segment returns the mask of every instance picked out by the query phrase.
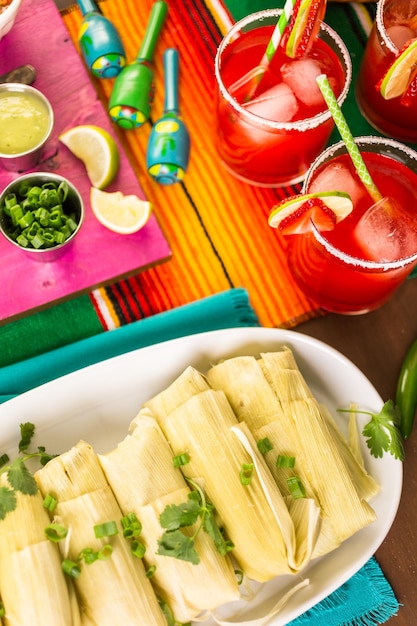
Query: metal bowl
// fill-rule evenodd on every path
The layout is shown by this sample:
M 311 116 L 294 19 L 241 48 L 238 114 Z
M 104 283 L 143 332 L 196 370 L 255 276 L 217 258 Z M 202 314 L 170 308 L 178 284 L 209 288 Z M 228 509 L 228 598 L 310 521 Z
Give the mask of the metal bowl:
M 33 172 L 19 177 L 7 185 L 0 195 L 0 232 L 10 244 L 15 246 L 21 250 L 26 255 L 33 260 L 40 261 L 54 261 L 67 251 L 79 232 L 84 220 L 84 204 L 81 195 L 75 186 L 67 179 L 59 175 L 46 172 Z M 68 195 L 63 204 L 64 213 L 69 214 L 74 213 L 77 227 L 68 238 L 63 243 L 57 244 L 52 247 L 39 248 L 27 247 L 23 247 L 10 236 L 12 226 L 10 217 L 4 212 L 5 200 L 8 195 L 14 193 L 18 196 L 18 191 L 22 183 L 28 183 L 32 186 L 37 185 L 41 186 L 49 182 L 53 182 L 58 185 L 62 182 L 66 182 L 68 186 Z
M 2 83 L 0 87 L 0 167 L 8 171 L 23 172 L 33 168 L 37 165 L 43 148 L 49 139 L 53 129 L 54 117 L 52 106 L 44 94 L 32 86 L 20 83 Z

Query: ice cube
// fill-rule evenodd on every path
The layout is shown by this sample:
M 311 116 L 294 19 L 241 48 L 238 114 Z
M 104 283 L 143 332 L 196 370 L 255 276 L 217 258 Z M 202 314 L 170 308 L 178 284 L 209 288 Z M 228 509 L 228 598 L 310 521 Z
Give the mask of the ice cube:
M 292 120 L 297 112 L 298 108 L 298 103 L 290 87 L 284 83 L 280 83 L 265 91 L 257 98 L 244 105 L 247 110 L 260 117 L 277 122 L 287 122 Z
M 361 197 L 367 195 L 365 188 L 358 180 L 354 178 L 348 166 L 343 163 L 337 162 L 331 162 L 325 166 L 317 175 L 309 186 L 308 193 L 314 193 L 320 191 L 341 191 L 348 193 L 355 205 Z
M 398 206 L 392 198 L 384 198 L 369 208 L 359 221 L 353 234 L 358 244 L 362 249 L 365 258 L 379 262 L 387 262 L 396 261 L 409 256 L 417 252 L 417 222 L 412 220 L 411 216 Z
M 294 93 L 297 99 L 306 105 L 311 107 L 324 105 L 324 100 L 316 81 L 316 78 L 323 73 L 320 65 L 316 60 L 309 58 L 305 58 L 285 63 L 281 68 L 281 75 L 283 80 L 291 89 Z
M 406 25 L 399 24 L 389 27 L 387 30 L 387 34 L 395 46 L 400 50 L 402 49 L 406 42 L 415 37 L 414 31 L 410 27 Z

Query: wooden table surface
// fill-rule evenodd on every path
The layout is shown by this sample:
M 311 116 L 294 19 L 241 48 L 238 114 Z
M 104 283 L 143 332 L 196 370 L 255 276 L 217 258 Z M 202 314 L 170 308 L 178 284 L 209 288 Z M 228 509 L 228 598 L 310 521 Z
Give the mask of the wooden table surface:
M 408 347 L 417 337 L 417 278 L 407 281 L 390 302 L 385 305 L 378 311 L 359 316 L 350 316 L 330 315 L 304 323 L 297 327 L 298 331 L 321 340 L 337 349 L 356 364 L 373 384 L 384 400 L 393 399 L 395 394 L 396 382 L 403 358 Z M 397 617 L 392 618 L 386 623 L 398 626 L 408 626 L 417 623 L 417 592 L 416 588 L 417 574 L 417 419 L 415 430 L 405 443 L 404 480 L 402 496 L 398 513 L 387 537 L 377 552 L 376 557 L 393 589 L 401 606 Z

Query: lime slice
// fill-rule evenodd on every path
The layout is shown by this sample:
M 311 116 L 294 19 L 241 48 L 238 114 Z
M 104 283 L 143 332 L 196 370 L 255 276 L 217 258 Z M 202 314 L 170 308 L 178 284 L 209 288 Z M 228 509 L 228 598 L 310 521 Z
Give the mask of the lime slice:
M 59 140 L 78 158 L 84 163 L 88 177 L 92 185 L 99 189 L 104 189 L 113 181 L 119 169 L 119 152 L 114 139 L 107 131 L 99 127 L 92 125 L 80 125 L 74 127 L 63 133 L 59 136 Z
M 382 97 L 387 100 L 401 96 L 405 93 L 416 71 L 417 57 L 417 37 L 406 43 L 397 57 L 393 62 L 387 71 L 382 80 L 379 87 Z
M 289 27 L 289 32 L 286 44 L 285 51 L 288 57 L 295 58 L 304 54 L 316 36 L 320 27 L 320 22 L 324 15 L 326 7 L 326 0 L 300 0 L 294 7 L 294 12 Z
M 107 228 L 115 232 L 122 234 L 131 234 L 140 230 L 148 221 L 151 214 L 152 208 L 150 203 L 134 195 L 125 195 L 120 191 L 109 193 L 93 187 L 90 192 L 90 201 L 92 210 L 98 221 Z
M 268 219 L 268 223 L 271 227 L 279 229 L 284 234 L 300 234 L 311 231 L 311 221 L 313 221 L 316 227 L 321 231 L 333 229 L 336 223 L 346 218 L 351 212 L 353 208 L 353 203 L 348 193 L 337 191 L 329 191 L 327 192 L 320 192 L 302 195 L 296 195 L 282 201 L 273 208 Z

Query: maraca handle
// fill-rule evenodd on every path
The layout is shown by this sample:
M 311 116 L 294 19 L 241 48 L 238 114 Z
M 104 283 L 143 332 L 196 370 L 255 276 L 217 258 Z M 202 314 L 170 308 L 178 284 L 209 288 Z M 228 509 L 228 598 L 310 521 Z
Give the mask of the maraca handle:
M 178 83 L 179 65 L 179 55 L 177 49 L 170 48 L 165 51 L 163 57 L 165 90 L 164 109 L 164 113 L 173 112 L 179 113 Z
M 77 0 L 77 3 L 83 16 L 84 16 L 88 13 L 94 12 L 98 12 L 98 8 L 96 3 L 92 0 Z
M 152 61 L 155 47 L 167 14 L 168 6 L 164 0 L 159 0 L 153 4 L 146 29 L 145 35 L 142 42 L 139 52 L 137 56 L 137 61 L 146 61 L 150 63 Z

